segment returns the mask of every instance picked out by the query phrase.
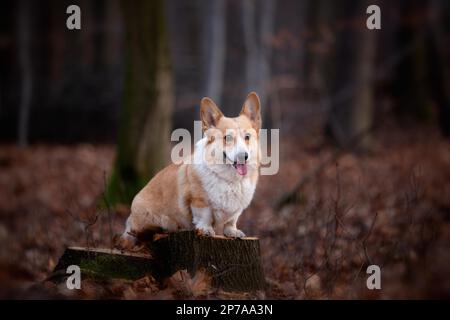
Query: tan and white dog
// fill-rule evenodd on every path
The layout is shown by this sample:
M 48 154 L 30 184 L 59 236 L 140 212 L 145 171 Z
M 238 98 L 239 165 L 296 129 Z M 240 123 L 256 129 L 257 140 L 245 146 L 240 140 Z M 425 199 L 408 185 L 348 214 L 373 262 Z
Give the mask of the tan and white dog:
M 222 235 L 238 238 L 245 237 L 244 233 L 237 228 L 237 222 L 244 209 L 248 207 L 253 197 L 259 176 L 259 134 L 261 126 L 260 101 L 256 93 L 252 92 L 248 96 L 238 117 L 233 118 L 225 117 L 213 101 L 207 97 L 201 100 L 200 113 L 204 137 L 196 143 L 194 152 L 181 164 L 172 164 L 161 171 L 135 196 L 131 206 L 131 213 L 126 222 L 126 227 L 120 239 L 119 246 L 126 248 L 134 246 L 139 235 L 154 230 L 176 231 L 181 230 L 195 230 L 201 234 L 209 236 Z

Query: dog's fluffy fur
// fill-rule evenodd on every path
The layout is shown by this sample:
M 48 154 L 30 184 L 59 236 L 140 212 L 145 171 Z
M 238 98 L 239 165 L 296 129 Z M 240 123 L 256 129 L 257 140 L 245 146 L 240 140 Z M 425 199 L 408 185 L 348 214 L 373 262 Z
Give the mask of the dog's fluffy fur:
M 239 217 L 252 200 L 258 179 L 259 171 L 259 133 L 261 126 L 260 103 L 257 94 L 252 92 L 248 96 L 238 117 L 232 118 L 225 117 L 213 101 L 208 98 L 202 98 L 200 112 L 204 134 L 204 138 L 197 142 L 194 152 L 183 164 L 172 164 L 161 171 L 136 195 L 132 203 L 130 216 L 127 220 L 125 230 L 120 239 L 119 246 L 126 248 L 136 245 L 136 237 L 150 230 L 176 231 L 181 230 L 195 230 L 204 235 L 213 236 L 217 234 L 233 237 L 244 237 L 245 235 L 236 225 Z

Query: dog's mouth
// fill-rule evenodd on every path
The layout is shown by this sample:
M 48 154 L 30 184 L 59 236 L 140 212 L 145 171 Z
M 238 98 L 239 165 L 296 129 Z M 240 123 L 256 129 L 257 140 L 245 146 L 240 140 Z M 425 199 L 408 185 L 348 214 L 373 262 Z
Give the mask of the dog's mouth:
M 244 176 L 247 174 L 247 164 L 245 163 L 238 163 L 236 160 L 233 164 L 233 166 L 236 170 L 239 175 Z
M 231 161 L 228 157 L 224 151 L 224 156 L 225 160 L 230 160 L 228 161 L 232 162 L 232 166 L 234 167 L 239 175 L 244 176 L 246 175 L 248 170 L 247 166 L 246 161 L 241 162 L 235 161 Z

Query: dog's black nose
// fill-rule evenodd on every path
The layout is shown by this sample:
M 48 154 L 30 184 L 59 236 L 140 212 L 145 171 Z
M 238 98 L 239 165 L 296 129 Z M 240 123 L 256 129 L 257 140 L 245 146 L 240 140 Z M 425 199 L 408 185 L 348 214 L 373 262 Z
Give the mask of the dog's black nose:
M 246 152 L 241 152 L 237 154 L 237 162 L 242 164 L 243 162 L 244 164 L 246 160 L 247 162 L 248 157 L 248 153 Z

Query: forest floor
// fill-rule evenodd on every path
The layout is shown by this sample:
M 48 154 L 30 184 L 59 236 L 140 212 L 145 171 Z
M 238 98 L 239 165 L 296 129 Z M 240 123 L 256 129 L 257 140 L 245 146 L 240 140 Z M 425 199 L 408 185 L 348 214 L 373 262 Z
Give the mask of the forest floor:
M 55 266 L 67 245 L 110 247 L 111 234 L 121 233 L 129 209 L 124 206 L 110 212 L 97 208 L 114 159 L 114 147 L 86 145 L 66 146 L 37 145 L 22 149 L 8 145 L 0 146 L 0 266 L 0 298 L 139 298 L 143 299 L 180 298 L 253 298 L 295 299 L 336 298 L 450 298 L 450 141 L 444 139 L 433 129 L 410 130 L 377 132 L 372 150 L 365 154 L 337 153 L 331 144 L 323 144 L 318 139 L 300 143 L 293 139 L 282 139 L 280 172 L 273 176 L 262 176 L 252 203 L 242 216 L 238 226 L 247 234 L 261 239 L 263 265 L 269 286 L 267 290 L 256 295 L 219 292 L 209 288 L 207 276 L 200 274 L 192 278 L 180 271 L 170 279 L 166 288 L 158 288 L 151 276 L 135 281 L 115 280 L 101 283 L 86 279 L 82 283 L 82 290 L 71 290 L 44 280 Z M 381 266 L 382 290 L 368 290 L 366 286 L 366 269 L 371 263 Z M 295 199 L 277 209 L 277 201 L 294 187 L 301 179 L 305 180 Z

